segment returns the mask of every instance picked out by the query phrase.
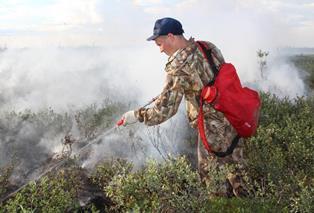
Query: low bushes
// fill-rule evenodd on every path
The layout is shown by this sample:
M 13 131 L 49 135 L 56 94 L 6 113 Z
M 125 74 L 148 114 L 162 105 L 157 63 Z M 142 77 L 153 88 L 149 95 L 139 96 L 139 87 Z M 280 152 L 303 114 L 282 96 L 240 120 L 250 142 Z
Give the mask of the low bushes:
M 14 198 L 8 201 L 1 211 L 6 212 L 49 212 L 53 213 L 58 212 L 64 212 L 72 210 L 78 208 L 79 204 L 77 199 L 77 193 L 82 183 L 79 178 L 80 168 L 71 167 L 61 170 L 56 173 L 51 173 L 46 176 L 42 178 L 37 182 L 32 182 L 30 183 L 18 193 L 14 197 Z
M 262 94 L 263 104 L 260 123 L 256 136 L 246 140 L 245 147 L 246 164 L 243 172 L 249 193 L 247 198 L 227 198 L 213 197 L 210 193 L 215 185 L 205 186 L 200 183 L 198 173 L 184 157 L 170 158 L 162 162 L 150 161 L 142 168 L 136 170 L 131 163 L 124 160 L 114 160 L 101 163 L 88 175 L 89 183 L 93 184 L 95 188 L 101 192 L 105 204 L 101 206 L 91 203 L 84 207 L 84 211 L 131 212 L 262 212 L 314 212 L 314 153 L 314 100 L 310 98 L 298 98 L 294 100 L 280 99 L 269 94 Z M 48 175 L 36 183 L 32 183 L 1 207 L 1 211 L 19 212 L 27 211 L 40 212 L 44 211 L 48 212 L 83 211 L 79 203 L 79 193 L 81 188 L 86 185 L 82 173 L 87 174 L 78 167 L 71 167 Z M 10 170 L 6 170 L 0 178 L 0 183 L 7 184 Z M 209 171 L 212 178 L 218 182 L 224 179 L 216 171 Z M 96 127 L 105 128 L 96 120 L 92 120 Z M 5 193 L 6 188 L 0 185 L 0 192 Z M 105 119 L 107 111 L 99 111 Z M 89 121 L 81 116 L 81 123 Z M 92 131 L 88 130 L 86 137 Z

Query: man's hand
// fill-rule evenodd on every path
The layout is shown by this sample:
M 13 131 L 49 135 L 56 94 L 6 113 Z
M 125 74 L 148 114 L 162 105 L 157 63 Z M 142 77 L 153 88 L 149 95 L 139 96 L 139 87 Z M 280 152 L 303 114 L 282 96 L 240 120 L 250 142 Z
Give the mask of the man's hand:
M 125 126 L 136 123 L 138 122 L 137 116 L 136 118 L 134 110 L 132 110 L 127 112 L 126 112 L 122 117 L 117 123 L 118 126 L 122 126 L 121 125 Z

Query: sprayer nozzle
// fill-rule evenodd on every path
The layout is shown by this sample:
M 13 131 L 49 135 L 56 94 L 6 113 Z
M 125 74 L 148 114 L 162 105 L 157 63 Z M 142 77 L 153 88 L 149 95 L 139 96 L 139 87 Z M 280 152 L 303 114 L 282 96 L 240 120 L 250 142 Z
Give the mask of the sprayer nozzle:
M 118 126 L 119 126 L 123 125 L 124 121 L 123 117 L 122 119 L 121 119 L 115 124 Z

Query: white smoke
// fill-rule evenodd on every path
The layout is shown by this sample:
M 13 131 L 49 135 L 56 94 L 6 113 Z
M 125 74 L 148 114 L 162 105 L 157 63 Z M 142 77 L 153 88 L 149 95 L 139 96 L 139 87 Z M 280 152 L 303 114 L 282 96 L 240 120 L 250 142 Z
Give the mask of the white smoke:
M 306 88 L 304 82 L 302 78 L 302 71 L 297 69 L 289 60 L 287 56 L 276 56 L 269 59 L 267 66 L 264 71 L 264 77 L 258 78 L 256 82 L 258 89 L 267 92 L 274 94 L 281 98 L 287 97 L 292 98 L 300 97 L 306 95 Z
M 15 35 L 5 40 L 14 46 L 14 41 L 32 47 L 44 43 L 43 47 L 52 46 L 76 46 L 85 45 L 104 48 L 78 49 L 57 48 L 27 51 L 19 56 L 9 56 L 3 60 L 12 62 L 3 68 L 10 66 L 19 69 L 19 76 L 9 78 L 10 86 L 3 80 L 6 93 L 2 90 L 0 94 L 8 100 L 15 96 L 24 96 L 9 102 L 19 106 L 28 106 L 34 108 L 38 99 L 43 105 L 55 107 L 66 107 L 68 102 L 74 106 L 97 101 L 101 98 L 102 87 L 101 82 L 106 78 L 112 79 L 119 73 L 114 85 L 118 87 L 115 91 L 133 90 L 135 84 L 142 93 L 137 96 L 142 103 L 159 93 L 162 87 L 164 76 L 163 68 L 167 57 L 160 55 L 158 49 L 153 42 L 144 41 L 152 32 L 154 21 L 158 18 L 169 16 L 177 18 L 182 22 L 186 37 L 192 36 L 201 40 L 209 40 L 220 48 L 227 62 L 233 63 L 236 67 L 243 82 L 256 82 L 259 77 L 256 50 L 261 49 L 270 51 L 270 60 L 278 47 L 302 44 L 303 40 L 296 35 L 296 29 L 302 29 L 293 27 L 297 20 L 296 12 L 289 9 L 296 3 L 277 1 L 275 5 L 272 1 L 247 1 L 225 0 L 220 1 L 206 0 L 185 0 L 178 2 L 168 3 L 164 1 L 134 1 L 130 2 L 114 1 L 109 4 L 96 0 L 88 3 L 78 2 L 64 3 L 60 1 L 52 4 L 50 9 L 46 6 L 42 8 L 45 14 L 60 12 L 59 16 L 52 18 L 54 25 L 43 24 L 40 36 L 34 36 L 35 41 L 24 39 L 23 35 Z M 280 83 L 276 85 L 271 81 L 261 87 L 271 92 L 273 87 L 278 87 L 285 92 L 285 83 Z M 299 82 L 300 78 L 293 81 L 297 74 L 288 75 L 276 71 L 276 76 L 282 75 L 282 79 L 291 78 L 286 81 L 293 82 Z M 21 82 L 32 83 L 32 87 L 25 90 L 13 85 Z M 291 86 L 299 90 L 295 94 L 305 94 L 301 86 Z M 287 10 L 289 16 L 285 19 L 280 9 Z M 300 9 L 307 6 L 304 1 L 296 5 Z M 114 15 L 109 10 L 111 6 L 118 15 Z M 34 13 L 30 6 L 24 5 L 28 10 Z M 30 29 L 36 31 L 36 26 L 31 25 Z M 297 73 L 293 66 L 289 71 Z M 283 63 L 287 65 L 285 61 L 281 60 L 277 63 Z M 24 61 L 29 62 L 24 69 Z M 43 92 L 36 92 L 44 87 Z M 304 19 L 309 16 L 304 15 Z M 60 27 L 65 30 L 60 31 Z
M 59 111 L 66 111 L 70 109 L 76 109 L 96 103 L 100 103 L 107 98 L 114 98 L 115 100 L 130 99 L 136 94 L 136 88 L 129 89 L 132 83 L 123 81 L 128 78 L 128 73 L 122 70 L 126 70 L 127 64 L 119 63 L 113 63 L 108 59 L 111 51 L 104 48 L 48 48 L 39 49 L 15 49 L 2 52 L 0 56 L 0 96 L 1 104 L 0 108 L 7 110 L 14 109 L 18 111 L 23 110 L 28 108 L 34 111 L 49 107 Z
M 136 168 L 140 168 L 150 159 L 155 159 L 161 161 L 168 159 L 173 156 L 179 155 L 183 153 L 193 155 L 197 154 L 195 150 L 189 149 L 194 145 L 188 145 L 185 143 L 194 143 L 197 141 L 189 141 L 191 138 L 191 129 L 188 124 L 184 109 L 181 107 L 178 113 L 172 118 L 166 122 L 158 126 L 148 127 L 143 124 L 138 123 L 127 127 L 121 127 L 117 129 L 112 133 L 103 136 L 99 142 L 92 145 L 90 150 L 89 157 L 83 162 L 82 166 L 86 168 L 92 168 L 101 161 L 119 157 L 120 158 L 127 159 L 130 163 L 131 161 Z

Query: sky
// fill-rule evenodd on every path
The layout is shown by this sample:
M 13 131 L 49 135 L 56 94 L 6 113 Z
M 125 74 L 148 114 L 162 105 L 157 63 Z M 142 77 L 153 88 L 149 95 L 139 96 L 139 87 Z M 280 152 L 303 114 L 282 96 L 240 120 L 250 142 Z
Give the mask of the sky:
M 17 47 L 50 46 L 99 46 L 143 44 L 152 31 L 154 21 L 158 18 L 168 16 L 178 18 L 183 24 L 186 34 L 196 36 L 211 37 L 219 41 L 219 37 L 226 33 L 226 29 L 230 29 L 229 36 L 235 31 L 239 31 L 236 36 L 244 37 L 265 34 L 265 40 L 270 40 L 278 46 L 314 47 L 314 0 L 222 0 L 218 1 L 210 0 L 107 0 L 0 0 L 0 46 Z

